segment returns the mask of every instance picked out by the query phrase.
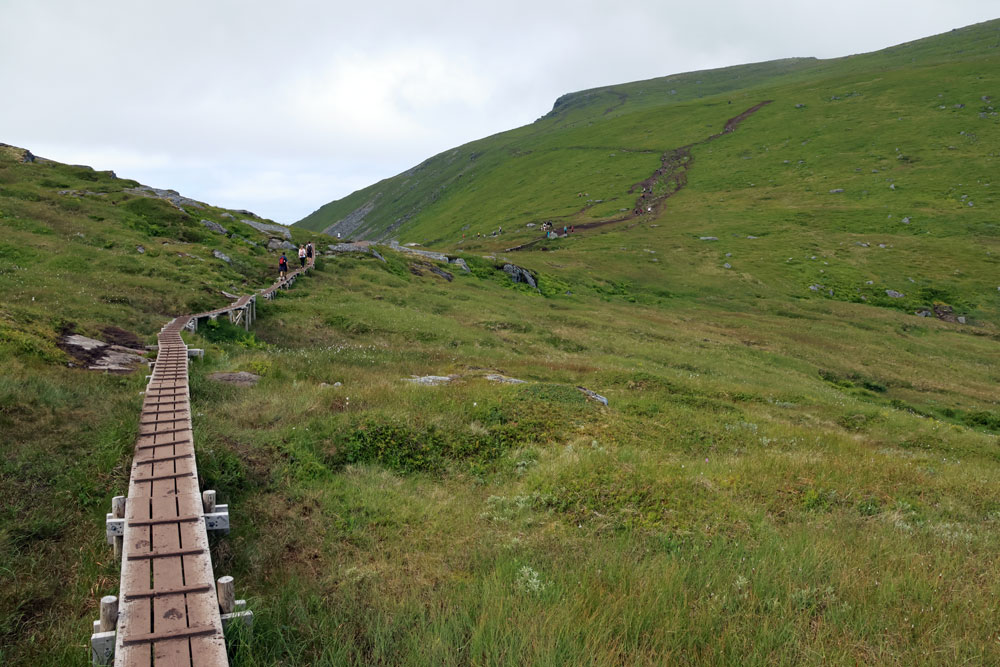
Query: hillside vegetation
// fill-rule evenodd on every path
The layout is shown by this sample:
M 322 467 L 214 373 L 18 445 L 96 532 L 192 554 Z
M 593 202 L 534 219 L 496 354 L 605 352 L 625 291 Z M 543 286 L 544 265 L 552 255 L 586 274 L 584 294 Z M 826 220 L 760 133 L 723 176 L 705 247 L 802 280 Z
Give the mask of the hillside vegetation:
M 1000 661 L 995 615 L 1000 479 L 996 183 L 999 22 L 991 22 L 872 54 L 831 61 L 787 60 L 623 85 L 566 96 L 538 123 L 439 155 L 407 173 L 325 207 L 292 230 L 297 243 L 372 203 L 348 236 L 393 236 L 463 258 L 470 271 L 390 249 L 329 254 L 291 290 L 260 306 L 253 335 L 223 324 L 187 336 L 207 356 L 192 366 L 192 403 L 201 482 L 230 504 L 234 531 L 212 543 L 216 573 L 233 575 L 256 618 L 254 632 L 230 638 L 233 665 L 446 664 L 988 664 Z M 265 235 L 208 205 L 198 210 L 129 192 L 136 184 L 81 167 L 24 161 L 23 150 L 0 152 L 0 227 L 4 229 L 0 328 L 0 574 L 0 663 L 81 665 L 98 596 L 117 591 L 117 567 L 102 536 L 109 499 L 125 490 L 143 375 L 103 375 L 69 367 L 57 337 L 71 328 L 100 337 L 113 325 L 147 341 L 171 315 L 223 304 L 221 291 L 242 292 L 270 281 L 274 259 Z M 262 376 L 253 388 L 209 381 L 210 371 L 242 371 Z M 530 269 L 539 289 L 513 283 L 500 268 L 508 261 Z M 538 223 L 580 226 L 569 237 L 539 241 Z M 651 191 L 638 214 L 632 186 L 645 181 Z M 729 133 L 726 122 L 767 100 Z M 200 218 L 224 224 L 230 234 L 209 231 Z

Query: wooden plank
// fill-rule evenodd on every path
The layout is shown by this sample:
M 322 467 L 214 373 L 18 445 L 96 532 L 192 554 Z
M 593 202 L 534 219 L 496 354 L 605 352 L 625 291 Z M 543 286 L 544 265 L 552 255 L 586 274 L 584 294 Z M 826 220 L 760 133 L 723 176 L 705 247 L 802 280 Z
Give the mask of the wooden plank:
M 148 598 L 162 596 L 183 594 L 208 591 L 211 587 L 211 584 L 199 584 L 195 585 L 188 585 L 171 588 L 150 590 L 143 592 L 138 592 L 126 594 L 127 599 Z
M 168 495 L 171 490 L 176 494 L 176 483 L 174 478 L 153 481 L 151 521 L 158 522 L 151 527 L 153 544 L 156 548 L 181 549 L 179 525 L 176 521 L 179 517 L 177 499 Z M 166 633 L 181 631 L 189 627 L 184 594 L 157 597 L 152 599 L 154 625 L 153 632 Z M 190 646 L 186 636 L 174 639 L 162 638 L 153 643 L 153 653 L 156 667 L 190 667 Z M 159 558 L 152 561 L 153 579 L 153 588 L 177 588 L 185 585 L 181 556 L 167 558 Z M 176 463 L 172 461 L 153 464 L 154 476 L 167 477 L 175 472 Z
M 122 640 L 125 636 L 146 634 L 153 631 L 152 618 L 152 606 L 148 600 L 127 600 L 128 592 L 139 592 L 149 590 L 151 568 L 149 559 L 141 559 L 137 556 L 153 553 L 149 527 L 125 527 L 123 540 L 122 572 L 120 586 L 121 590 L 115 666 L 121 667 L 135 665 L 151 665 L 152 653 L 150 644 L 142 644 L 125 647 Z M 149 518 L 151 509 L 149 500 L 136 498 L 130 487 L 129 500 L 127 504 L 127 514 L 134 518 Z

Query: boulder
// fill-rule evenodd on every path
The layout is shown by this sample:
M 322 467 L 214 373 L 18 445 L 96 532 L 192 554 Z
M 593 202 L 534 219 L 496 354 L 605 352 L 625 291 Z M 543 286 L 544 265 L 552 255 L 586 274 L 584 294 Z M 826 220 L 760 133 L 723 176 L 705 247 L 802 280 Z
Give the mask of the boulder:
M 228 234 L 228 230 L 218 223 L 205 219 L 201 219 L 200 223 L 211 231 L 216 233 L 225 235 Z
M 524 268 L 509 263 L 503 265 L 502 270 L 510 276 L 514 283 L 526 283 L 531 287 L 537 289 L 537 284 L 533 275 Z
M 433 265 L 427 265 L 429 271 L 436 275 L 443 278 L 449 282 L 453 281 L 453 274 L 450 273 Z
M 488 381 L 508 384 L 525 384 L 527 381 L 509 377 L 499 374 L 488 374 L 483 377 Z
M 589 398 L 598 402 L 606 406 L 608 405 L 608 399 L 590 390 L 583 387 L 578 386 L 577 389 L 583 393 Z
M 456 376 L 435 376 L 432 375 L 419 377 L 415 376 L 408 378 L 404 378 L 404 381 L 425 386 L 435 386 L 451 382 Z
M 243 218 L 239 221 L 250 226 L 266 234 L 274 234 L 279 235 L 286 239 L 291 240 L 291 231 L 284 225 L 265 223 Z
M 456 258 L 449 260 L 449 263 L 454 264 L 465 272 L 471 272 L 467 264 L 463 258 Z
M 208 379 L 213 381 L 226 383 L 241 386 L 254 386 L 259 380 L 261 376 L 248 372 L 242 371 L 240 372 L 216 372 L 209 375 Z
M 384 257 L 373 248 L 371 248 L 370 251 L 373 256 L 384 263 L 388 262 L 387 261 Z
M 223 261 L 228 264 L 232 264 L 232 261 L 230 257 L 220 251 L 216 249 L 212 253 L 214 257 Z
M 904 298 L 906 294 L 890 289 L 885 290 L 886 295 L 892 298 Z

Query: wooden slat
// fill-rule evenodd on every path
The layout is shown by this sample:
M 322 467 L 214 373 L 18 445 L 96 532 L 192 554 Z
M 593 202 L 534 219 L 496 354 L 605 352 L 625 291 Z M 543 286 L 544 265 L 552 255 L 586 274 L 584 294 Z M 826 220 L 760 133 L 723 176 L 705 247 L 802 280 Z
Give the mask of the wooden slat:
M 142 598 L 149 598 L 161 596 L 183 594 L 208 591 L 212 588 L 212 584 L 205 584 L 189 585 L 171 588 L 151 590 L 143 592 L 129 593 L 124 596 L 128 600 Z

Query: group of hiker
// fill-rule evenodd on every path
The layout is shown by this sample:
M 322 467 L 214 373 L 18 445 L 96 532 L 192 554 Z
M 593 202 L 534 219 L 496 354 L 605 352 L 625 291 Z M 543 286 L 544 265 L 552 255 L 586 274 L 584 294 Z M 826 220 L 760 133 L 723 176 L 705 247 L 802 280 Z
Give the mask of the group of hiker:
M 300 261 L 300 266 L 304 268 L 307 261 L 311 261 L 314 255 L 314 245 L 310 242 L 300 246 L 298 250 L 298 257 Z M 278 263 L 279 277 L 282 281 L 286 279 L 288 270 L 288 261 L 284 252 L 282 252 Z
M 561 231 L 554 227 L 552 222 L 546 222 L 541 225 L 541 230 L 547 233 L 545 237 L 549 239 L 568 236 L 571 233 L 575 232 L 575 226 L 563 226 Z

